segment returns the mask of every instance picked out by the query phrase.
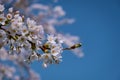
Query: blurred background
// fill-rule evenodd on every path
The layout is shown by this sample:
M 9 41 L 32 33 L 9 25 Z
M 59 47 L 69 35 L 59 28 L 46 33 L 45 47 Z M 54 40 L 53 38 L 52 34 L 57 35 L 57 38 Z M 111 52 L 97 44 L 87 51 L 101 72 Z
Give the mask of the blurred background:
M 42 80 L 120 80 L 120 42 L 119 44 L 120 38 L 120 0 L 60 0 L 56 3 L 53 4 L 55 5 L 59 5 L 63 7 L 67 14 L 67 16 L 71 17 L 75 19 L 75 23 L 71 25 L 64 25 L 61 27 L 57 27 L 58 30 L 62 32 L 69 33 L 79 36 L 83 45 L 82 48 L 85 55 L 83 58 L 79 58 L 77 57 L 69 51 L 65 51 L 63 54 L 63 62 L 58 65 L 52 65 L 45 69 L 42 68 L 40 63 L 36 62 L 32 63 L 31 65 L 34 70 L 40 74 Z M 41 0 L 36 2 L 41 2 L 45 4 L 51 4 L 51 1 L 47 0 Z

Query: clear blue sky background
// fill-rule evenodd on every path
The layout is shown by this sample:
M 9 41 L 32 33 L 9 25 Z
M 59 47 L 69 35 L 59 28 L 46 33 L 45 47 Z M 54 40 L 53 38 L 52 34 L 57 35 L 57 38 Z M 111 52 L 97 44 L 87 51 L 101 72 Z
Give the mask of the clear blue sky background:
M 37 63 L 39 62 L 36 62 L 31 65 L 40 75 L 42 80 L 120 80 L 120 0 L 59 0 L 59 3 L 56 3 L 62 6 L 67 13 L 67 17 L 72 17 L 76 19 L 76 21 L 74 24 L 70 25 L 65 25 L 58 29 L 66 33 L 71 33 L 71 34 L 79 36 L 81 39 L 82 44 L 83 42 L 83 52 L 85 53 L 85 57 L 81 59 L 72 54 L 70 51 L 66 52 L 64 52 L 63 57 L 63 61 L 61 64 L 57 65 L 52 65 L 47 68 L 48 69 L 44 69 L 40 66 L 42 65 Z M 47 0 L 46 4 L 47 3 L 49 3 L 49 0 Z

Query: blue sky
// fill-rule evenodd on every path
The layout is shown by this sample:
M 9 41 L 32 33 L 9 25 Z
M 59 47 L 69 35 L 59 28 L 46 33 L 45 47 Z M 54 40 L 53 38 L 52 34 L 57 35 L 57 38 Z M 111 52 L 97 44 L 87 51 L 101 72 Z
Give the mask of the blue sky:
M 39 73 L 40 73 L 41 79 L 44 80 L 120 80 L 120 42 L 119 44 L 120 38 L 120 0 L 59 0 L 59 3 L 56 4 L 63 6 L 64 9 L 67 13 L 67 17 L 72 17 L 77 20 L 76 21 L 74 24 L 70 25 L 65 25 L 58 29 L 61 29 L 59 30 L 65 33 L 71 33 L 71 34 L 79 36 L 83 45 L 82 49 L 85 54 L 85 57 L 81 59 L 77 57 L 69 51 L 67 53 L 67 51 L 63 53 L 63 61 L 61 64 L 57 65 L 52 65 L 45 69 L 41 67 L 41 64 L 38 64 L 38 62 L 33 63 L 32 65 L 33 69 Z M 49 3 L 49 0 L 47 0 L 48 2 L 46 3 Z

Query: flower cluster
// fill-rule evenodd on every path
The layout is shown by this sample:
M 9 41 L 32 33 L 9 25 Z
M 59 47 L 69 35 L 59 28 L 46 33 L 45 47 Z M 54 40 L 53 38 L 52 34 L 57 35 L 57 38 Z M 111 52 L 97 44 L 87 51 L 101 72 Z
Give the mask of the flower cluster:
M 0 51 L 0 80 L 40 80 L 40 78 L 38 74 L 36 73 L 31 69 L 30 69 L 29 65 L 28 65 L 23 61 L 23 57 L 24 56 L 15 54 L 13 55 L 9 55 L 4 48 L 1 48 Z M 7 63 L 12 63 L 10 65 Z
M 72 18 L 66 17 L 66 13 L 67 14 L 63 8 L 62 6 L 58 5 L 56 5 L 56 1 L 57 2 L 59 2 L 59 0 L 50 0 L 51 3 L 51 1 L 53 2 L 52 5 L 47 4 L 43 4 L 41 0 L 41 2 L 40 4 L 38 0 L 37 1 L 33 0 L 0 0 L 0 3 L 4 3 L 4 4 L 7 8 L 11 7 L 15 7 L 13 8 L 17 10 L 22 10 L 22 12 L 20 12 L 26 16 L 30 17 L 30 18 L 35 20 L 35 21 L 43 26 L 45 33 L 49 34 L 53 33 L 51 34 L 59 34 L 64 40 L 64 44 L 68 47 L 74 45 L 74 44 L 79 42 L 80 40 L 78 36 L 72 35 L 68 33 L 63 33 L 65 34 L 60 33 L 59 30 L 56 29 L 57 26 L 62 27 L 62 25 L 67 24 L 71 24 L 75 22 L 76 21 Z M 81 49 L 76 49 L 72 50 L 74 54 L 81 58 L 82 57 L 84 57 L 84 54 Z M 54 3 L 55 5 L 53 5 Z
M 15 71 L 13 67 L 10 67 L 0 64 L 0 68 L 1 66 L 0 71 L 0 80 L 5 80 L 3 79 L 11 78 L 12 80 L 13 76 L 12 75 Z M 15 76 L 14 79 L 18 77 L 16 76 Z
M 0 64 L 0 80 L 39 80 L 39 75 L 36 74 L 34 71 L 31 70 L 29 71 L 29 77 L 25 77 L 24 79 L 23 76 L 20 76 L 16 74 L 16 69 L 14 67 L 11 67 L 7 65 Z M 15 74 L 16 74 L 16 75 Z M 14 75 L 15 75 L 15 76 Z
M 57 64 L 61 62 L 62 61 L 61 57 L 62 58 L 61 54 L 63 51 L 64 50 L 69 50 L 77 48 L 81 46 L 81 44 L 74 45 L 68 48 L 65 48 L 63 47 L 64 41 L 61 36 L 52 34 L 46 34 L 44 31 L 43 25 L 39 25 L 33 20 L 29 18 L 25 18 L 24 16 L 20 15 L 20 12 L 18 11 L 13 12 L 13 8 L 9 8 L 6 15 L 4 12 L 4 6 L 0 4 L 0 48 L 4 48 L 3 47 L 8 51 L 8 53 L 12 55 L 12 54 L 23 55 L 24 59 L 27 63 L 30 63 L 31 61 L 38 60 L 43 61 L 43 66 L 46 67 L 50 64 Z M 59 14 L 62 15 L 63 15 L 63 13 Z M 62 9 L 58 7 L 60 10 Z M 56 9 L 55 10 L 56 12 Z

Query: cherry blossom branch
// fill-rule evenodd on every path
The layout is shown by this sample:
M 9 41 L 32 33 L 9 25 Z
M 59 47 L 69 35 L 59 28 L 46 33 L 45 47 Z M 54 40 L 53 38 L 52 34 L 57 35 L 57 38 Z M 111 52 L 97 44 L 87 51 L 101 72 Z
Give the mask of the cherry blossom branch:
M 64 39 L 63 41 L 62 37 L 52 34 L 48 35 L 49 34 L 44 33 L 44 30 L 42 25 L 37 25 L 37 23 L 33 20 L 29 18 L 25 19 L 24 17 L 19 14 L 19 11 L 17 11 L 13 13 L 13 9 L 11 8 L 8 9 L 8 12 L 5 16 L 4 13 L 4 6 L 2 5 L 0 5 L 0 24 L 1 35 L 0 39 L 3 44 L 2 47 L 8 47 L 7 49 L 10 55 L 11 54 L 23 54 L 26 49 L 26 52 L 27 58 L 23 59 L 28 63 L 32 62 L 30 61 L 38 60 L 43 61 L 43 66 L 46 67 L 50 64 L 57 64 L 61 62 L 62 60 L 62 52 L 65 50 L 71 50 L 75 49 L 82 46 L 80 45 L 82 44 L 76 44 L 70 47 L 66 48 L 65 49 L 63 45 L 64 43 Z M 40 51 L 41 49 L 43 53 L 40 53 Z M 44 36 L 47 35 L 47 37 Z

